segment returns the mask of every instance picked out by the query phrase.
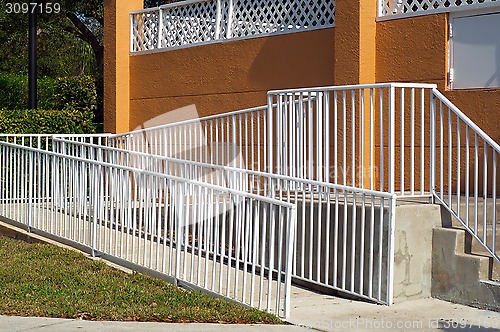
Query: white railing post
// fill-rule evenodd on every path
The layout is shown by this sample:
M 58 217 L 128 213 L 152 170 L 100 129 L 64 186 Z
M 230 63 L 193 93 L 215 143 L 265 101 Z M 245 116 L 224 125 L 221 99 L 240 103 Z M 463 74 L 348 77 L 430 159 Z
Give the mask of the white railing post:
M 34 204 L 33 199 L 33 186 L 35 185 L 33 180 L 34 164 L 33 152 L 28 152 L 29 154 L 29 164 L 28 168 L 29 176 L 29 192 L 28 207 L 27 205 L 28 211 L 28 230 L 30 233 L 33 226 L 33 208 Z M 32 141 L 30 138 L 30 147 L 32 147 Z
M 135 47 L 134 46 L 134 30 L 135 32 L 134 23 L 134 15 L 136 14 L 130 14 L 130 52 L 132 52 L 136 51 Z
M 388 192 L 394 195 L 395 191 L 395 183 L 396 179 L 395 172 L 395 119 L 395 87 L 391 84 L 389 88 L 389 102 L 388 127 L 389 125 L 388 132 Z
M 430 179 L 429 188 L 431 196 L 431 203 L 434 203 L 435 182 L 436 170 L 436 160 L 435 162 L 436 145 L 435 141 L 436 139 L 435 134 L 436 136 L 436 97 L 434 93 L 435 89 L 431 89 L 430 92 Z
M 219 40 L 220 38 L 220 34 L 222 21 L 221 16 L 221 0 L 217 0 L 216 15 L 216 20 L 215 33 L 215 37 L 214 35 L 215 40 Z
M 93 257 L 96 257 L 97 245 L 97 223 L 99 219 L 98 212 L 100 208 L 100 195 L 99 188 L 101 183 L 103 183 L 103 179 L 100 178 L 101 173 L 101 165 L 93 165 L 89 164 L 88 166 L 91 170 L 90 174 L 94 175 L 90 179 L 91 190 L 90 191 L 90 197 L 89 202 L 92 202 L 92 236 L 91 240 L 92 254 Z M 94 154 L 95 149 L 90 149 L 91 153 L 90 158 L 92 160 L 99 159 L 99 157 Z M 86 202 L 86 198 L 82 198 L 83 201 Z M 84 163 L 84 169 L 86 168 Z
M 273 114 L 273 99 L 272 94 L 268 94 L 268 102 L 267 123 L 268 151 L 268 159 L 267 172 L 272 173 L 273 173 L 273 120 L 272 122 Z
M 377 0 L 378 2 L 377 11 L 378 13 L 377 12 L 377 17 L 382 17 L 383 14 L 384 0 Z
M 388 253 L 387 260 L 388 258 L 387 267 L 387 297 L 386 302 L 389 306 L 393 304 L 394 280 L 394 256 L 395 230 L 396 204 L 396 199 L 394 195 L 393 197 L 389 199 L 390 203 L 389 211 L 388 230 Z
M 158 39 L 157 48 L 160 49 L 162 48 L 163 30 L 163 9 L 160 8 L 159 10 L 158 19 Z
M 288 209 L 289 216 L 288 221 L 288 225 L 286 225 L 286 253 L 285 271 L 284 292 L 284 317 L 289 318 L 290 314 L 291 286 L 291 282 L 293 271 L 293 264 L 295 257 L 294 249 L 295 241 L 296 228 L 297 218 L 297 210 L 295 205 L 292 209 Z
M 230 39 L 232 36 L 233 15 L 234 13 L 234 5 L 233 0 L 228 0 L 229 2 L 228 13 L 228 17 L 226 31 L 226 39 Z
M 178 183 L 172 181 L 173 184 L 171 188 L 176 191 L 175 196 L 176 196 L 177 210 L 175 214 L 175 232 L 173 233 L 175 237 L 175 247 L 176 251 L 175 268 L 175 272 L 174 276 L 177 280 L 181 278 L 181 253 L 183 244 L 184 236 L 184 208 L 185 210 L 184 201 L 184 183 Z

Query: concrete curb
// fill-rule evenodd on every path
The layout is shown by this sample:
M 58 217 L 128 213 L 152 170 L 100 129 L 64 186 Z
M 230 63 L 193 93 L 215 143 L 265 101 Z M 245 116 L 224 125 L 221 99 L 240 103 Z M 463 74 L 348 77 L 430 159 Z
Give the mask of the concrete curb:
M 0 332 L 40 331 L 68 332 L 97 331 L 101 331 L 105 332 L 109 331 L 160 332 L 164 331 L 173 332 L 179 331 L 186 332 L 196 332 L 194 331 L 207 332 L 232 331 L 236 330 L 245 332 L 248 331 L 269 331 L 273 332 L 288 331 L 311 331 L 310 329 L 289 325 L 240 325 L 218 324 L 159 323 L 151 322 L 121 322 L 99 321 L 91 321 L 68 319 L 49 318 L 27 317 L 0 316 Z

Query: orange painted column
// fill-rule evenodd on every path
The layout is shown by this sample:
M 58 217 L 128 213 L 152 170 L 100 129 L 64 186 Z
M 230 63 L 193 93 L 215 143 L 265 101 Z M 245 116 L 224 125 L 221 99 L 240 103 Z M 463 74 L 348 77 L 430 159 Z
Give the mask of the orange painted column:
M 105 0 L 104 3 L 104 110 L 104 132 L 117 133 L 129 131 L 130 101 L 130 71 L 129 67 L 130 45 L 130 11 L 137 10 L 143 8 L 143 0 Z
M 371 0 L 336 0 L 336 20 L 335 35 L 336 41 L 335 58 L 335 85 L 356 84 L 363 84 L 374 83 L 376 78 L 375 73 L 376 61 L 376 25 L 377 1 Z
M 376 21 L 377 13 L 377 0 L 336 0 L 335 31 L 335 85 L 358 84 L 372 84 L 376 82 L 376 45 L 377 25 Z M 373 125 L 370 121 L 370 99 L 368 91 L 364 99 L 364 119 L 362 127 L 365 134 L 363 141 L 360 140 L 356 147 L 356 151 L 365 151 L 356 156 L 358 170 L 356 172 L 359 176 L 357 184 L 370 189 L 370 175 L 376 175 L 375 169 L 370 169 L 370 159 L 374 160 L 374 156 L 370 156 L 370 147 L 375 147 L 369 136 L 370 129 Z M 356 107 L 361 111 L 361 101 Z

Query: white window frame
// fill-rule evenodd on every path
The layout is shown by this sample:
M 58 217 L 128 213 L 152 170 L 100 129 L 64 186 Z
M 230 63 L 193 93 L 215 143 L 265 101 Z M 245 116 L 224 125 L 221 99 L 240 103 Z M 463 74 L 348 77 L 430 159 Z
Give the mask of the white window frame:
M 453 90 L 466 90 L 491 89 L 495 89 L 498 87 L 491 87 L 459 88 L 453 88 L 454 74 L 454 64 L 453 53 L 454 49 L 453 36 L 453 25 L 454 19 L 493 14 L 500 14 L 500 8 L 494 7 L 495 8 L 482 9 L 478 9 L 466 11 L 457 12 L 453 13 L 449 13 L 448 32 L 448 72 L 447 83 L 448 89 Z

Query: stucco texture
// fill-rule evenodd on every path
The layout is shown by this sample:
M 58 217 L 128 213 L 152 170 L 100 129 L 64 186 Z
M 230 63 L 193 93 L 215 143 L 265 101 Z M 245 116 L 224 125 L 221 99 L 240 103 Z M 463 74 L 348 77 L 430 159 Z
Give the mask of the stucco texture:
M 136 128 L 149 119 L 181 107 L 194 104 L 200 115 L 206 115 L 225 112 L 255 106 L 265 105 L 267 101 L 266 96 L 267 91 L 272 89 L 332 85 L 334 81 L 335 36 L 333 28 L 313 31 L 204 45 L 181 49 L 145 54 L 131 55 L 130 60 L 130 128 Z
M 419 17 L 387 21 L 377 23 L 377 47 L 376 76 L 377 82 L 402 82 L 433 83 L 438 85 L 438 89 L 448 98 L 463 112 L 496 141 L 500 141 L 500 93 L 500 89 L 449 90 L 447 85 L 448 71 L 448 14 L 438 14 Z M 498 115 L 492 117 L 492 113 Z

